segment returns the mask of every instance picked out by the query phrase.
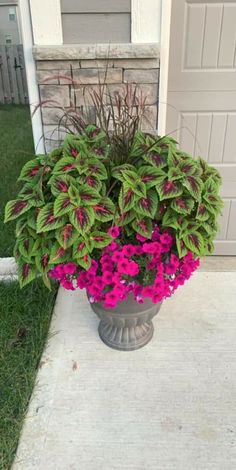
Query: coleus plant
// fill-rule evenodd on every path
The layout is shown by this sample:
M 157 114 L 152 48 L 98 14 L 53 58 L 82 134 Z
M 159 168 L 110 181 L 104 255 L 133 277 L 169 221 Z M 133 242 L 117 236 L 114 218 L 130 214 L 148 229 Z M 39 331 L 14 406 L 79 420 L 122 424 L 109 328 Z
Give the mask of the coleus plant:
M 17 199 L 7 203 L 5 214 L 5 222 L 16 219 L 16 242 L 14 254 L 19 266 L 19 280 L 22 287 L 31 281 L 40 273 L 46 285 L 50 287 L 49 272 L 58 265 L 74 262 L 82 270 L 89 270 L 93 259 L 99 259 L 102 250 L 112 243 L 113 239 L 110 231 L 113 226 L 121 227 L 121 243 L 126 244 L 134 241 L 137 235 L 151 241 L 154 228 L 158 225 L 160 231 L 170 233 L 174 241 L 174 251 L 180 259 L 192 253 L 195 258 L 213 253 L 213 241 L 218 229 L 217 218 L 221 211 L 222 203 L 219 193 L 221 178 L 216 169 L 210 166 L 201 158 L 195 159 L 180 150 L 175 140 L 168 136 L 160 137 L 136 131 L 127 155 L 118 161 L 111 141 L 101 129 L 94 125 L 89 125 L 78 135 L 68 134 L 62 146 L 47 155 L 38 155 L 23 167 L 19 179 L 23 184 Z

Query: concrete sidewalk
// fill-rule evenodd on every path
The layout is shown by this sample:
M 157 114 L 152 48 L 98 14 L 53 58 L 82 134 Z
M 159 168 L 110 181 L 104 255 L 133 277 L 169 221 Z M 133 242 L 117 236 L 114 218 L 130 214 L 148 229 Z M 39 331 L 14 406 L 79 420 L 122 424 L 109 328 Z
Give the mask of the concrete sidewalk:
M 71 293 L 60 290 L 51 327 L 52 336 L 42 359 L 35 391 L 29 409 L 13 469 L 18 470 L 136 470 L 235 470 L 236 466 L 236 272 L 197 272 L 187 284 L 178 290 L 173 298 L 165 301 L 158 316 L 154 319 L 155 331 L 153 341 L 143 349 L 133 352 L 120 352 L 110 349 L 101 342 L 97 333 L 98 320 L 90 308 L 84 293 L 79 292 Z

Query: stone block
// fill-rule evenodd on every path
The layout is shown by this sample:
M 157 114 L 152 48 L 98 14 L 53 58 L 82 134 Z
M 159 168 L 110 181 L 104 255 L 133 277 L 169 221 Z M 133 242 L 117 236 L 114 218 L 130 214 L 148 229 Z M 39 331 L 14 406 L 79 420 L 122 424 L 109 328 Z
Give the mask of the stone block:
M 75 80 L 82 84 L 95 84 L 102 83 L 106 80 L 106 83 L 121 83 L 122 81 L 122 69 L 106 69 L 108 70 L 102 69 L 98 69 L 94 68 L 96 69 L 87 69 L 73 70 L 73 75 Z
M 114 67 L 122 68 L 127 69 L 156 69 L 160 67 L 160 63 L 159 58 L 149 59 L 144 59 L 146 58 L 140 59 L 135 59 L 129 58 L 131 59 L 114 59 L 113 61 Z
M 146 105 L 154 105 L 157 103 L 158 95 L 158 88 L 157 84 L 142 84 L 135 86 L 134 84 L 132 87 L 133 93 L 136 89 L 136 95 L 139 100 L 143 100 L 145 97 L 146 101 Z M 108 85 L 107 87 L 108 93 L 112 94 L 113 96 L 115 92 L 121 93 L 122 96 L 126 96 L 128 84 L 120 84 L 118 85 Z
M 65 69 L 66 70 L 70 68 L 71 61 L 65 60 L 38 60 L 36 63 L 37 70 L 52 70 L 56 69 L 57 70 L 61 70 Z M 79 61 L 73 61 L 75 62 L 79 65 Z
M 69 86 L 63 85 L 50 85 L 46 84 L 48 85 L 41 85 L 39 86 L 40 94 L 41 101 L 48 101 L 47 105 L 48 107 L 52 107 L 59 106 L 68 107 L 71 105 L 70 103 Z
M 124 83 L 140 83 L 144 84 L 153 83 L 158 83 L 159 79 L 159 70 L 157 69 L 131 69 L 129 70 L 125 70 L 124 73 Z
M 52 69 L 54 70 L 37 70 L 36 75 L 36 77 L 38 84 L 45 84 L 43 83 L 52 84 L 59 84 L 59 70 Z
M 144 131 L 152 131 L 157 129 L 157 106 L 147 106 L 145 110 L 144 116 L 143 116 L 141 125 L 141 129 Z

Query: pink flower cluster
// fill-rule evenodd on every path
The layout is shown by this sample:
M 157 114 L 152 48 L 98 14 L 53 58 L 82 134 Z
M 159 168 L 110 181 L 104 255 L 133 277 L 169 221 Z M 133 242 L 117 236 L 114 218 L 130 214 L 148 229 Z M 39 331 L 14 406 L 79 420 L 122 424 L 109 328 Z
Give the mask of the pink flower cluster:
M 195 259 L 191 252 L 181 259 L 173 252 L 173 238 L 169 232 L 161 233 L 156 225 L 150 241 L 138 234 L 135 243 L 123 244 L 118 240 L 120 235 L 120 227 L 113 227 L 108 232 L 114 239 L 107 247 L 102 250 L 100 258 L 92 261 L 90 268 L 86 271 L 80 268 L 73 263 L 59 264 L 50 271 L 50 276 L 58 280 L 63 287 L 67 289 L 86 288 L 90 302 L 103 302 L 104 308 L 115 308 L 118 302 L 123 301 L 131 294 L 138 303 L 143 303 L 147 297 L 154 303 L 160 302 L 165 298 L 170 297 L 177 288 L 184 283 L 199 266 L 199 259 Z

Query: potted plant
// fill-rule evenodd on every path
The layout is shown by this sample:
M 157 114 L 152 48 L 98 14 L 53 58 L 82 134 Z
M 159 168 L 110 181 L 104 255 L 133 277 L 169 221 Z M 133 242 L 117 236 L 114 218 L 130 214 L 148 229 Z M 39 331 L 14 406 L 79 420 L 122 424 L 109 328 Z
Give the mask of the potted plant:
M 66 289 L 86 289 L 89 303 L 100 319 L 99 332 L 103 341 L 111 347 L 122 350 L 132 350 L 142 347 L 151 339 L 153 332 L 152 317 L 156 315 L 164 299 L 171 296 L 177 288 L 187 280 L 199 265 L 199 257 L 213 253 L 213 241 L 218 229 L 216 220 L 222 208 L 222 201 L 219 195 L 221 180 L 218 172 L 201 158 L 196 159 L 179 149 L 175 140 L 167 136 L 160 137 L 140 131 L 138 114 L 133 117 L 124 110 L 127 103 L 120 99 L 120 109 L 115 97 L 118 110 L 118 118 L 114 115 L 112 132 L 101 120 L 98 124 L 80 125 L 77 133 L 69 133 L 61 147 L 46 155 L 37 155 L 23 167 L 19 179 L 23 184 L 17 199 L 7 203 L 5 221 L 16 219 L 16 242 L 14 254 L 18 264 L 19 281 L 22 288 L 40 274 L 46 286 L 50 288 L 50 278 L 56 279 Z

